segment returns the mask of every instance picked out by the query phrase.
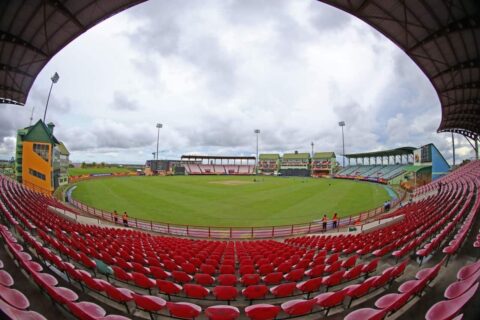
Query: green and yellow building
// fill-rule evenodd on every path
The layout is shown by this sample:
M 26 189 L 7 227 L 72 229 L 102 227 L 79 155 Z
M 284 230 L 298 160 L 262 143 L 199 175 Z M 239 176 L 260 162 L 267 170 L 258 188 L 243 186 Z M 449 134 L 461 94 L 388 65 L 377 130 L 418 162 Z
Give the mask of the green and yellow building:
M 68 183 L 68 176 L 67 172 L 69 163 L 69 153 L 65 145 L 53 136 L 54 126 L 53 122 L 46 125 L 41 119 L 38 122 L 31 126 L 21 129 L 17 131 L 17 138 L 15 164 L 16 177 L 17 181 L 28 187 L 47 194 L 52 194 L 57 187 Z

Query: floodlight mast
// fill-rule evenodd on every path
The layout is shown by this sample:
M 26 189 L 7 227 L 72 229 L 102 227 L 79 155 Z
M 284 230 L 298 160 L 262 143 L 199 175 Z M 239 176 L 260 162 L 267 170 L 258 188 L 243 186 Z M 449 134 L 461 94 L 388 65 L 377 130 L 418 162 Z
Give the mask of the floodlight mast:
M 256 135 L 256 151 L 255 170 L 255 174 L 258 175 L 258 166 L 259 148 L 259 137 L 260 131 L 259 129 L 255 129 L 254 132 Z
M 345 121 L 341 121 L 337 124 L 342 128 L 342 141 L 343 157 L 343 167 L 345 167 L 345 148 L 344 135 L 344 131 Z
M 158 123 L 157 122 L 156 127 L 158 130 L 157 134 L 157 138 L 156 155 L 156 159 L 158 162 L 159 154 L 159 135 L 160 129 L 164 126 L 160 123 Z
M 311 154 L 312 159 L 314 156 L 314 143 L 312 140 L 311 145 L 311 151 L 312 149 Z
M 58 82 L 59 78 L 60 78 L 57 72 L 56 71 L 52 77 L 51 78 L 51 82 L 52 80 L 51 86 L 49 90 L 49 94 L 48 95 L 46 104 L 44 113 L 43 122 L 45 122 L 46 116 L 47 111 L 50 97 L 52 90 L 54 84 Z

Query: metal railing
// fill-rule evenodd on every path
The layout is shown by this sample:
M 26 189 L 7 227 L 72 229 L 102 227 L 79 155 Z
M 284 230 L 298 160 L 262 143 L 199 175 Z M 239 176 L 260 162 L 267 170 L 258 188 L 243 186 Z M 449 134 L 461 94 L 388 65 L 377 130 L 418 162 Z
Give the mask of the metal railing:
M 129 217 L 128 222 L 128 227 L 132 227 L 148 231 L 165 234 L 188 237 L 222 239 L 258 239 L 288 237 L 313 233 L 319 233 L 324 231 L 322 221 L 314 221 L 307 223 L 275 226 L 255 227 L 228 227 L 206 226 L 187 225 L 166 223 Z M 326 230 L 340 229 L 345 227 L 368 223 L 376 220 L 381 223 L 382 218 L 378 219 L 381 214 L 385 212 L 383 206 L 358 214 L 340 218 L 335 228 L 334 228 L 332 219 L 328 221 Z M 74 199 L 70 199 L 69 203 L 82 211 L 94 216 L 110 222 L 115 223 L 113 213 L 92 207 Z M 405 199 L 406 194 L 402 193 L 400 198 L 391 202 L 392 209 Z M 120 213 L 117 224 L 119 225 L 123 224 L 121 215 Z

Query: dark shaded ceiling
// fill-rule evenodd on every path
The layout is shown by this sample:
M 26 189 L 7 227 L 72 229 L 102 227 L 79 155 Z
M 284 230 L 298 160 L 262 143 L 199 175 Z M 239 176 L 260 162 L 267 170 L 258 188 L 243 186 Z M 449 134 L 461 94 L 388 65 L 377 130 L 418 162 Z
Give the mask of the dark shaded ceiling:
M 480 130 L 480 1 L 474 0 L 319 0 L 349 13 L 364 21 L 385 35 L 395 43 L 413 59 L 431 81 L 440 99 L 442 118 L 438 132 L 452 131 L 474 138 L 478 138 Z M 144 0 L 2 0 L 0 4 L 0 103 L 24 105 L 29 91 L 36 77 L 49 60 L 60 50 L 77 37 L 101 21 Z
M 476 0 L 319 0 L 349 13 L 364 21 L 386 36 L 396 44 L 422 69 L 433 85 L 438 95 L 441 105 L 442 119 L 437 132 L 453 131 L 474 138 L 478 138 L 480 131 L 480 2 Z

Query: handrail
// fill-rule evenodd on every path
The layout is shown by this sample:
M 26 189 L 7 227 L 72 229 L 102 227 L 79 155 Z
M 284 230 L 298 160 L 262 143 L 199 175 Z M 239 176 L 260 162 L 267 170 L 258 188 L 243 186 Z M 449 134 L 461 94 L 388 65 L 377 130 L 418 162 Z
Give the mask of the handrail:
M 236 226 L 225 227 L 188 225 L 159 222 L 137 218 L 129 217 L 128 226 L 148 231 L 172 235 L 200 238 L 219 239 L 250 239 L 273 238 L 288 237 L 313 233 L 319 233 L 324 231 L 323 226 L 321 221 L 312 221 L 308 223 L 258 227 L 234 227 Z M 385 212 L 383 206 L 358 214 L 340 218 L 335 229 L 332 220 L 327 221 L 327 230 L 339 229 L 361 223 L 367 223 L 377 220 L 381 223 L 381 218 L 377 219 L 379 215 Z M 115 223 L 113 213 L 92 207 L 70 197 L 69 203 L 75 207 L 89 214 L 110 222 Z M 401 198 L 393 200 L 391 205 L 392 209 L 405 199 L 406 193 L 402 193 Z M 118 225 L 122 224 L 121 214 L 118 218 Z

